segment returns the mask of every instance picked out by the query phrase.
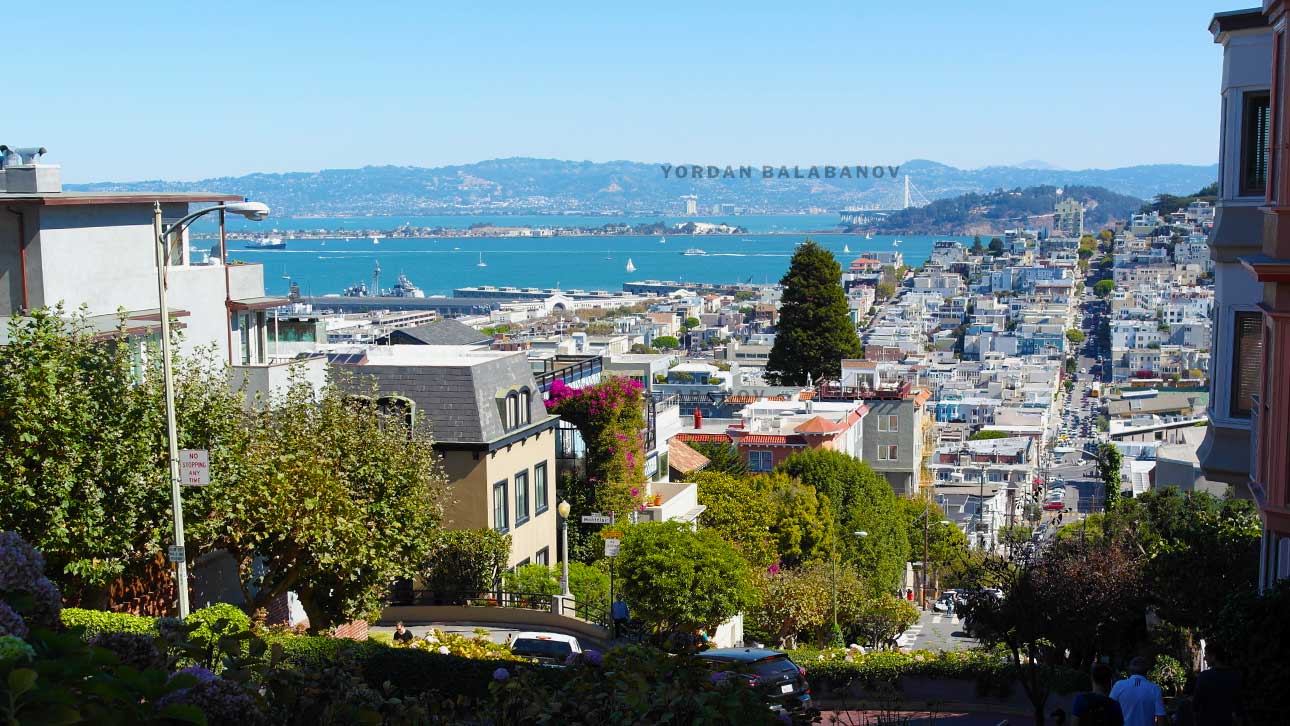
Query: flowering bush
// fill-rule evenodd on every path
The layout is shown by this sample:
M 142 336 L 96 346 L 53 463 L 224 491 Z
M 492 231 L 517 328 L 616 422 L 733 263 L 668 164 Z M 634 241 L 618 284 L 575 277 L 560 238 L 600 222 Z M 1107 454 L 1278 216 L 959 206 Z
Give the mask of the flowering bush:
M 23 660 L 34 657 L 35 653 L 34 649 L 19 637 L 10 635 L 0 636 L 0 663 Z
M 477 634 L 472 637 L 457 633 L 447 633 L 437 629 L 432 629 L 422 638 L 413 640 L 407 647 L 411 648 L 432 651 L 445 655 L 450 655 L 478 660 L 522 660 L 512 654 L 506 645 L 493 642 L 484 634 Z
M 587 481 L 595 489 L 594 501 L 587 503 L 598 511 L 626 512 L 641 506 L 645 479 L 643 385 L 633 379 L 622 377 L 610 377 L 597 384 L 581 389 L 570 388 L 559 380 L 553 381 L 546 404 L 549 411 L 560 416 L 578 429 L 586 446 L 585 459 Z
M 198 708 L 205 716 L 205 723 L 209 726 L 252 726 L 262 722 L 259 709 L 247 689 L 242 685 L 233 681 L 214 677 L 199 681 L 193 686 L 176 690 L 159 699 L 159 705 L 186 704 Z
M 21 615 L 20 622 L 25 622 L 27 628 L 35 627 L 53 629 L 58 627 L 61 608 L 61 599 L 57 590 L 44 574 L 44 557 L 14 532 L 2 532 L 0 536 L 0 593 L 4 593 L 9 605 Z M 0 631 L 1 634 L 25 635 L 25 632 Z M 0 616 L 0 628 L 5 628 L 4 619 Z M 16 627 L 11 620 L 7 625 Z
M 155 637 L 142 634 L 118 632 L 119 633 L 105 633 L 95 636 L 89 641 L 90 645 L 108 650 L 115 654 L 123 665 L 128 665 L 140 671 L 152 668 L 162 668 L 165 664 L 165 655 L 158 649 Z

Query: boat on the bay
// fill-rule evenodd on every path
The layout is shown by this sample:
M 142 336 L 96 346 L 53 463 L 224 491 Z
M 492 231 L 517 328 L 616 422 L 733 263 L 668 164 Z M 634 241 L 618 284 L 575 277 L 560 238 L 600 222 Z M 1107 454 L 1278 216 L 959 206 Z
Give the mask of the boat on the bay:
M 849 245 L 844 244 L 843 252 L 845 253 L 849 253 L 852 251 L 849 249 Z
M 637 268 L 633 263 L 633 261 L 629 258 L 626 265 L 625 270 L 628 272 L 635 272 Z
M 264 237 L 258 239 L 247 241 L 245 245 L 246 249 L 265 250 L 286 250 L 287 244 L 282 238 L 276 237 Z
M 705 256 L 708 254 L 705 250 L 698 248 L 688 248 L 681 254 L 684 256 Z
M 476 266 L 482 268 L 487 267 L 487 263 L 485 262 L 481 251 L 479 254 L 479 260 Z

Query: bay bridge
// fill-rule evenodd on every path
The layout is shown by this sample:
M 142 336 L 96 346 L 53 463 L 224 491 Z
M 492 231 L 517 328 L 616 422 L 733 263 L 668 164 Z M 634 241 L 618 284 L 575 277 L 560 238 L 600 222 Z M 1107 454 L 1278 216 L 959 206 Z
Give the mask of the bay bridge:
M 899 206 L 893 206 L 883 207 L 876 205 L 864 207 L 853 207 L 845 208 L 840 211 L 840 220 L 843 225 L 861 226 L 883 221 L 893 212 L 914 207 L 926 206 L 930 201 L 923 192 L 914 185 L 910 176 L 906 174 L 903 178 L 903 193 Z

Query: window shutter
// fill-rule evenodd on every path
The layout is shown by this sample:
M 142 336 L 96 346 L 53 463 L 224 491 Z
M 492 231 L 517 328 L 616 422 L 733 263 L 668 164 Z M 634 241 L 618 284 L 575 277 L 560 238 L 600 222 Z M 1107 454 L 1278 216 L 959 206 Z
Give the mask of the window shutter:
M 1262 354 L 1262 315 L 1258 312 L 1243 311 L 1235 313 L 1230 414 L 1234 417 L 1247 417 L 1251 414 L 1253 405 L 1253 396 L 1258 394 L 1261 382 Z

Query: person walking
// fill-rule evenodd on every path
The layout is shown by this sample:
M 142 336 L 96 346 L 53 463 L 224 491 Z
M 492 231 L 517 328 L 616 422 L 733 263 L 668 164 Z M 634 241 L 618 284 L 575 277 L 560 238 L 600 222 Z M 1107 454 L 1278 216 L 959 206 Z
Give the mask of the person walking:
M 611 615 L 614 626 L 614 637 L 621 637 L 623 630 L 628 624 L 630 615 L 628 607 L 622 595 L 617 593 L 615 601 L 611 604 Z
M 1211 667 L 1197 675 L 1193 703 L 1193 710 L 1196 726 L 1240 726 L 1245 720 L 1240 698 L 1241 678 L 1239 671 L 1229 666 L 1227 649 L 1220 643 L 1209 643 L 1207 647 L 1206 659 Z
M 1073 726 L 1124 726 L 1124 720 L 1120 704 L 1108 695 L 1113 686 L 1114 675 L 1109 665 L 1102 663 L 1095 663 L 1090 672 L 1092 691 L 1078 694 L 1072 702 L 1071 710 Z
M 1167 726 L 1167 714 L 1163 702 L 1163 696 L 1161 688 L 1145 676 L 1150 671 L 1150 662 L 1146 657 L 1138 656 L 1131 660 L 1129 668 L 1130 676 L 1115 683 L 1110 692 L 1110 697 L 1119 703 L 1123 717 L 1124 726 Z

